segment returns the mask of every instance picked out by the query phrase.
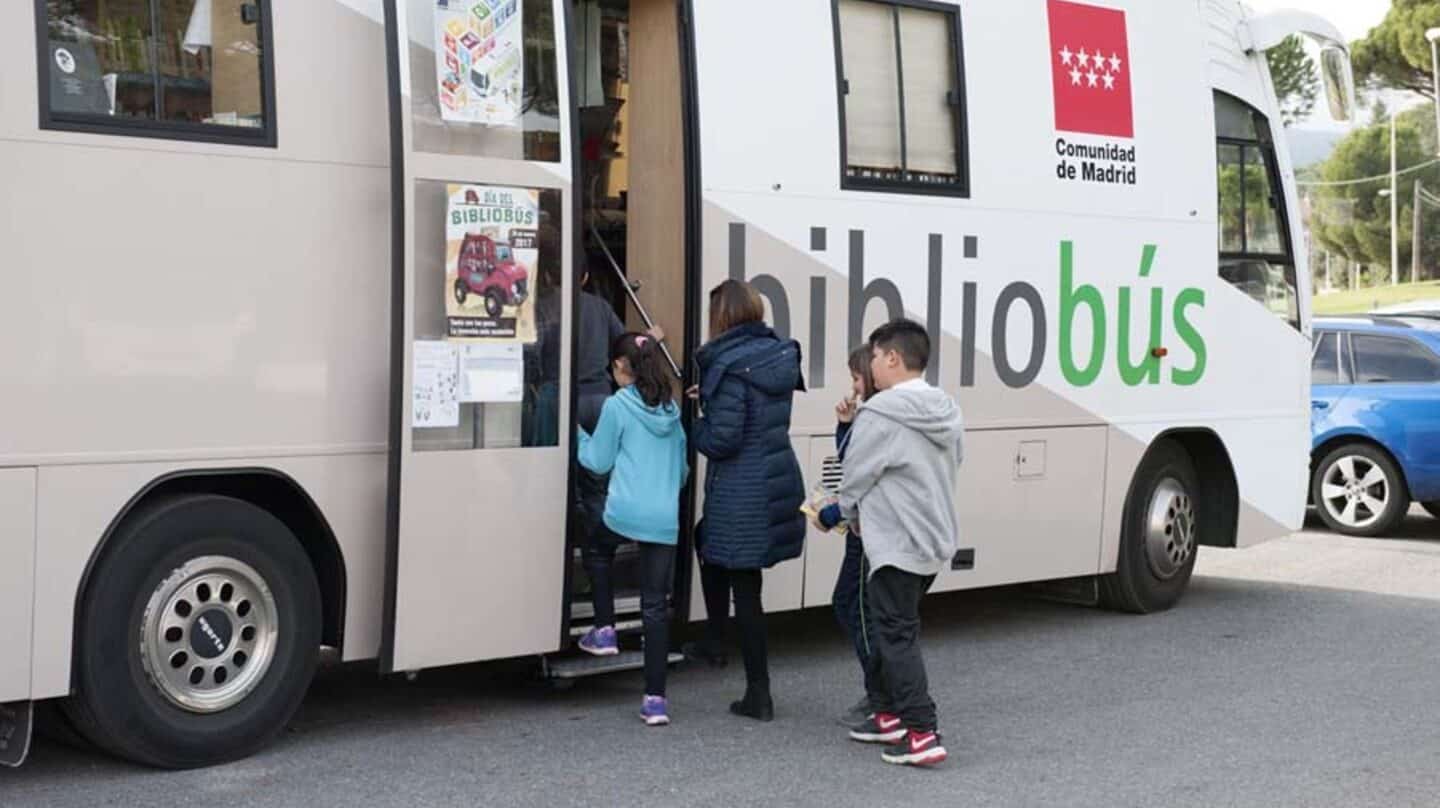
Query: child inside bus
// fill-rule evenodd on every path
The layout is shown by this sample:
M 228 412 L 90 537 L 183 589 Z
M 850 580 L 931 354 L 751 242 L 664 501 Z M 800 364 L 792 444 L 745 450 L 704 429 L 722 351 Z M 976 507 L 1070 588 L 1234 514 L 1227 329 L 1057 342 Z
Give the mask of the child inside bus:
M 618 654 L 611 569 L 619 542 L 629 540 L 638 545 L 644 646 L 645 691 L 640 716 L 648 726 L 669 724 L 665 694 L 669 643 L 668 614 L 678 536 L 680 491 L 688 475 L 686 439 L 667 363 L 655 339 L 646 334 L 624 333 L 612 343 L 610 353 L 613 377 L 620 389 L 604 402 L 593 434 L 579 429 L 578 463 L 593 473 L 610 475 L 601 526 L 582 550 L 583 562 L 592 582 L 595 626 L 580 639 L 579 648 L 597 656 Z
M 843 521 L 859 530 L 869 567 L 865 602 L 872 631 L 868 697 L 873 714 L 861 728 L 850 730 L 852 740 L 887 744 L 880 756 L 888 763 L 929 766 L 946 760 L 919 643 L 921 600 L 957 550 L 958 528 L 954 499 L 961 456 L 963 427 L 960 408 L 948 394 L 924 381 L 932 347 L 925 327 L 908 320 L 896 320 L 877 329 L 871 336 L 871 370 L 878 392 L 859 409 L 850 432 L 838 501 L 819 513 L 820 526 L 828 530 Z
M 864 725 L 872 712 L 868 696 L 871 686 L 869 681 L 870 661 L 870 627 L 865 623 L 867 614 L 864 604 L 865 589 L 864 582 L 869 570 L 859 532 L 852 524 L 845 537 L 845 553 L 833 592 L 832 603 L 838 622 L 855 649 L 866 684 L 866 695 L 840 719 L 840 723 L 850 729 L 857 729 Z M 848 445 L 851 427 L 860 404 L 870 399 L 876 391 L 870 369 L 871 349 L 867 342 L 852 351 L 848 361 L 852 391 L 836 405 L 837 426 L 835 435 L 838 459 L 843 463 Z

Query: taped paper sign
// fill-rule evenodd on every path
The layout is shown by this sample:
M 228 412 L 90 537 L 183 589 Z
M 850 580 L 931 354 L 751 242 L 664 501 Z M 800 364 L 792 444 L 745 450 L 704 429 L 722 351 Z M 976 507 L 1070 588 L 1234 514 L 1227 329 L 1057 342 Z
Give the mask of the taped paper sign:
M 522 110 L 524 83 L 523 15 L 520 0 L 435 0 L 435 15 L 438 92 L 443 120 L 494 125 L 518 125 Z

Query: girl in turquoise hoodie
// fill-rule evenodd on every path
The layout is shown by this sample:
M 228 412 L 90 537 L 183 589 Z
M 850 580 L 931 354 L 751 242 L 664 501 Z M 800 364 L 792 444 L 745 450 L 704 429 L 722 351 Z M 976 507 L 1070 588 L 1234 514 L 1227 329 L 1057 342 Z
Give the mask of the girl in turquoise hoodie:
M 579 647 L 590 654 L 605 656 L 618 653 L 611 570 L 617 544 L 626 540 L 638 543 L 646 683 L 640 716 L 648 726 L 668 724 L 665 694 L 668 648 L 668 602 L 672 587 L 678 531 L 680 491 L 688 475 L 685 434 L 681 425 L 667 363 L 653 337 L 626 332 L 611 345 L 611 371 L 620 390 L 605 401 L 593 435 L 580 428 L 578 462 L 591 473 L 611 475 L 601 528 L 581 554 L 592 584 L 595 626 L 580 640 Z

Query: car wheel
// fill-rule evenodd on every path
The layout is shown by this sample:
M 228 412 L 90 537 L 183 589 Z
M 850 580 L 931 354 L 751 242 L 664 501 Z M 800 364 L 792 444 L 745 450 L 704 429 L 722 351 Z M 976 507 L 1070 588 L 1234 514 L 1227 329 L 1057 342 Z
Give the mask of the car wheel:
M 485 307 L 487 315 L 492 318 L 497 318 L 501 316 L 503 312 L 503 303 L 498 292 L 492 289 L 485 294 Z
M 241 758 L 259 750 L 286 725 L 302 701 L 315 670 L 320 637 L 321 598 L 311 562 L 291 531 L 272 514 L 250 503 L 214 495 L 189 495 L 161 499 L 128 516 L 99 559 L 81 605 L 77 638 L 75 693 L 61 705 L 78 730 L 101 749 L 143 764 L 170 769 L 204 766 Z
M 1194 567 L 1200 535 L 1200 504 L 1196 498 L 1200 488 L 1192 460 L 1183 447 L 1171 440 L 1160 440 L 1153 445 L 1136 471 L 1127 500 L 1115 573 L 1099 577 L 1100 603 L 1108 608 L 1135 613 L 1146 613 L 1168 609 L 1178 601 L 1186 589 Z
M 1440 520 L 1440 500 L 1432 500 L 1421 503 L 1422 507 L 1434 517 Z
M 1326 525 L 1333 531 L 1352 536 L 1376 536 L 1392 530 L 1404 516 L 1409 506 L 1409 497 L 1400 471 L 1385 452 L 1370 444 L 1354 443 L 1341 446 L 1327 454 L 1316 467 L 1312 480 L 1312 496 L 1318 513 Z
M 454 287 L 454 297 L 457 304 L 464 305 L 467 299 L 469 291 L 468 286 L 463 279 L 457 278 Z

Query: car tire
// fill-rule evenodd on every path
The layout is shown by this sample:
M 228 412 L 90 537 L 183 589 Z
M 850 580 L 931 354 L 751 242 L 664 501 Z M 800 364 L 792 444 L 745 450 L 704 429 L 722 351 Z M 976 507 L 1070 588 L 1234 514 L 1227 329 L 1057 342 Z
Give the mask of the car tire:
M 191 768 L 240 759 L 260 749 L 285 727 L 301 703 L 316 669 L 321 630 L 321 597 L 310 559 L 286 525 L 267 511 L 241 500 L 211 495 L 183 495 L 151 502 L 126 518 L 97 561 L 80 608 L 75 659 L 75 691 L 61 706 L 83 736 L 106 751 L 139 763 L 162 768 Z
M 1422 507 L 1435 518 L 1440 519 L 1440 500 L 1433 500 L 1429 501 L 1421 502 Z
M 468 286 L 463 279 L 457 277 L 454 287 L 454 297 L 457 304 L 463 306 L 468 298 L 469 291 Z
M 1399 469 L 1386 452 L 1369 443 L 1356 442 L 1339 446 L 1323 457 L 1315 467 L 1311 482 L 1311 494 L 1317 513 L 1330 530 L 1346 535 L 1364 537 L 1381 535 L 1393 530 L 1409 509 L 1410 501 L 1405 481 Z
M 1192 460 L 1181 444 L 1163 438 L 1152 446 L 1136 470 L 1125 506 L 1116 571 L 1099 577 L 1100 604 L 1106 608 L 1140 614 L 1166 610 L 1177 603 L 1187 588 L 1195 563 L 1200 536 L 1199 482 Z
M 492 318 L 499 318 L 503 312 L 503 302 L 500 297 L 498 292 L 493 289 L 485 293 L 485 307 L 487 315 Z

